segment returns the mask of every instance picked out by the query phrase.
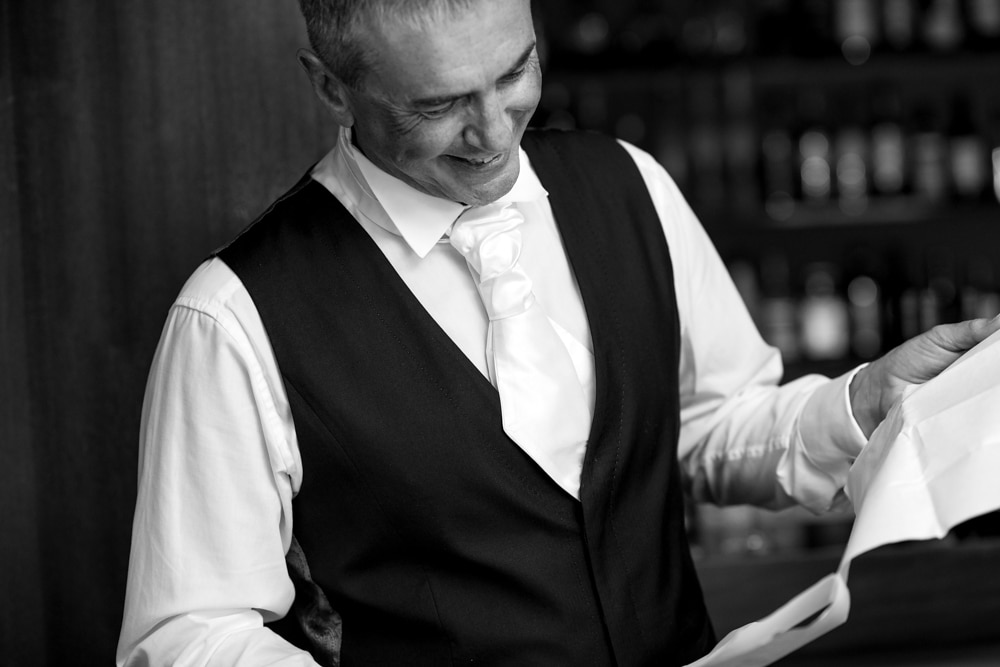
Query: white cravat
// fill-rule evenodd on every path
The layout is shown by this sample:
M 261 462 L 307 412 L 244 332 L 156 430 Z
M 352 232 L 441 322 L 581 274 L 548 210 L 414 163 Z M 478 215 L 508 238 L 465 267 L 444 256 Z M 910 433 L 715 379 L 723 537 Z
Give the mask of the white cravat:
M 500 394 L 503 426 L 506 433 L 523 449 L 567 492 L 578 498 L 581 462 L 587 441 L 590 421 L 586 398 L 568 352 L 532 290 L 531 280 L 517 263 L 522 249 L 520 227 L 525 219 L 511 203 L 497 203 L 469 209 L 458 218 L 450 233 L 450 242 L 467 260 L 490 320 L 487 344 L 490 374 Z

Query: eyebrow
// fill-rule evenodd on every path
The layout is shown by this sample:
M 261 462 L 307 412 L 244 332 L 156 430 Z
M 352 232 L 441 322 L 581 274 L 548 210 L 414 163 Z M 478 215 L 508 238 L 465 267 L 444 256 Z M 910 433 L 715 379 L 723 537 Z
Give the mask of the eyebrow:
M 414 107 L 433 107 L 466 97 L 472 93 L 470 92 L 460 94 L 437 96 L 413 100 L 410 104 Z M 536 47 L 536 42 L 533 41 L 518 59 L 513 66 L 506 71 L 499 79 L 504 78 L 526 65 Z

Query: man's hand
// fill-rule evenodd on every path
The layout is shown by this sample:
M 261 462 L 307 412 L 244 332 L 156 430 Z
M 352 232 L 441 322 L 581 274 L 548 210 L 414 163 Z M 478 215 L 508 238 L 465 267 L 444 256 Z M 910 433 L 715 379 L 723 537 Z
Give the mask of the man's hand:
M 870 437 L 907 386 L 922 383 L 933 378 L 955 361 L 966 351 L 1000 329 L 1000 315 L 991 319 L 977 319 L 954 324 L 940 325 L 903 343 L 858 372 L 850 385 L 850 400 L 853 413 L 866 437 Z

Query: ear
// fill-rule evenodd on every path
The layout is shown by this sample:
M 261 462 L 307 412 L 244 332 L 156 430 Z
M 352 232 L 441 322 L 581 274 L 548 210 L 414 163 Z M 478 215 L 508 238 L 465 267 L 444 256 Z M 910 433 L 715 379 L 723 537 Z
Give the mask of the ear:
M 319 98 L 332 114 L 336 122 L 343 127 L 351 127 L 354 123 L 354 116 L 351 106 L 347 88 L 326 66 L 315 53 L 306 49 L 300 49 L 297 54 L 297 58 L 305 70 L 316 93 Z

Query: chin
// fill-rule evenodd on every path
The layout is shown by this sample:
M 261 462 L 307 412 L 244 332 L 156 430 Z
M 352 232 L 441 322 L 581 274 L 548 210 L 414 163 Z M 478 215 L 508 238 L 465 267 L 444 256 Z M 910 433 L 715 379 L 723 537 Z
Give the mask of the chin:
M 485 191 L 480 190 L 473 192 L 469 192 L 455 200 L 470 206 L 483 206 L 492 203 L 501 197 L 507 191 Z
M 454 200 L 470 205 L 479 206 L 491 203 L 505 195 L 513 188 L 518 176 L 518 170 L 514 170 L 512 174 L 505 174 L 486 184 L 472 185 L 459 189 L 462 196 Z
M 455 201 L 472 206 L 483 206 L 491 203 L 497 200 L 508 192 L 512 186 L 503 188 L 489 189 L 478 189 L 464 193 L 461 197 L 455 198 Z

